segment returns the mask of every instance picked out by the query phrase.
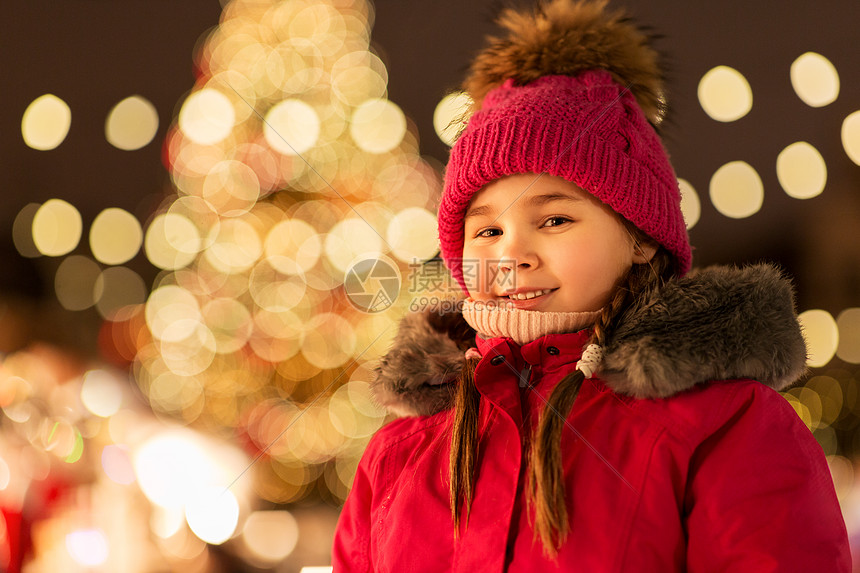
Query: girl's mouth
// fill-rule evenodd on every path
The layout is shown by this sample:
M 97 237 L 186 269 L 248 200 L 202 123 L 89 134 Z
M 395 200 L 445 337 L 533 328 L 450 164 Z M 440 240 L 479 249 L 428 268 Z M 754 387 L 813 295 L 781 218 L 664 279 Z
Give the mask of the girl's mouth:
M 542 304 L 543 300 L 557 289 L 542 289 L 538 290 L 512 294 L 501 297 L 501 300 L 514 308 L 528 310 Z
M 527 300 L 538 297 L 542 296 L 551 292 L 556 289 L 543 289 L 541 290 L 531 291 L 520 293 L 513 293 L 504 297 L 512 300 Z

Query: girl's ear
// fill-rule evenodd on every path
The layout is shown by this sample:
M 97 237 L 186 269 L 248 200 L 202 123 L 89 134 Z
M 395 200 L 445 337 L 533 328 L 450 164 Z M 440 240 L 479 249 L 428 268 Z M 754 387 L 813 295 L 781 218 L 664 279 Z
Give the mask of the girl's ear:
M 641 242 L 637 241 L 634 242 L 633 263 L 636 264 L 643 264 L 649 262 L 654 256 L 659 246 L 654 241 Z

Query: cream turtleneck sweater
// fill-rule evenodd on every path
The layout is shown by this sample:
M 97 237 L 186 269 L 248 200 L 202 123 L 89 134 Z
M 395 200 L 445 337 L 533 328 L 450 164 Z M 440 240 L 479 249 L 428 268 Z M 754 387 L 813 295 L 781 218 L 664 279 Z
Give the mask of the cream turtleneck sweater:
M 579 312 L 536 311 L 517 309 L 513 305 L 501 306 L 497 304 L 488 304 L 468 298 L 463 301 L 462 314 L 467 323 L 484 339 L 502 336 L 512 338 L 519 346 L 532 341 L 546 334 L 573 332 L 589 327 L 597 320 L 601 311 Z

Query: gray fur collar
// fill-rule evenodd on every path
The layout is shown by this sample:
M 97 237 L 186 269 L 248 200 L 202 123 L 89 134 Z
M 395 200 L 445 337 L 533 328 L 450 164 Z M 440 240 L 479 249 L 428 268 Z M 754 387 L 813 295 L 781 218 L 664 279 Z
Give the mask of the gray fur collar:
M 757 380 L 777 390 L 785 389 L 806 372 L 806 346 L 795 314 L 793 289 L 790 281 L 771 265 L 759 264 L 741 268 L 717 266 L 695 271 L 683 278 L 669 283 L 653 296 L 625 313 L 606 344 L 604 361 L 597 375 L 615 392 L 639 398 L 659 398 L 671 396 L 704 381 L 749 378 Z M 465 365 L 464 350 L 475 345 L 474 332 L 457 312 L 441 313 L 426 311 L 411 313 L 403 318 L 393 346 L 375 369 L 376 377 L 372 384 L 375 401 L 397 416 L 430 415 L 451 407 L 455 382 Z

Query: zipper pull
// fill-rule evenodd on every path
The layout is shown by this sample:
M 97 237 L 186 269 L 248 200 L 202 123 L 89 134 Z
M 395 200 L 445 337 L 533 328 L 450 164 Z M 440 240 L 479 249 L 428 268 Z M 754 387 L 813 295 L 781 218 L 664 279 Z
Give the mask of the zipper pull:
M 527 363 L 526 368 L 525 366 L 519 375 L 519 387 L 523 388 L 527 386 L 531 376 L 532 368 L 531 364 Z

